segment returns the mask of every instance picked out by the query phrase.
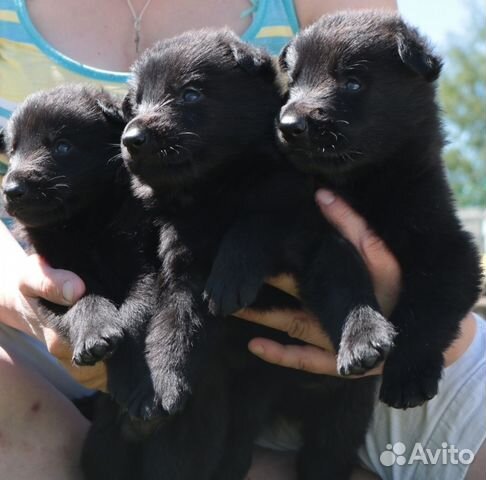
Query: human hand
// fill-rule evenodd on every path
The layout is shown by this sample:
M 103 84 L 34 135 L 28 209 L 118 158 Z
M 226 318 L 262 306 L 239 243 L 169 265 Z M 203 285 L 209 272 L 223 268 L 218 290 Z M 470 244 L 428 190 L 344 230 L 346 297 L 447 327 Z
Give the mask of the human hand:
M 331 342 L 318 321 L 311 313 L 288 311 L 262 313 L 246 309 L 235 314 L 240 318 L 257 323 L 286 332 L 290 336 L 308 342 L 306 346 L 283 345 L 268 339 L 256 338 L 249 343 L 250 351 L 264 360 L 270 363 L 320 374 L 337 375 L 336 356 Z M 336 227 L 338 231 L 354 245 L 368 268 L 378 302 L 385 316 L 392 312 L 399 295 L 401 282 L 401 272 L 398 262 L 385 245 L 369 228 L 364 220 L 357 214 L 341 199 L 328 191 L 319 190 L 316 195 L 316 201 L 324 216 Z M 287 275 L 267 280 L 270 284 L 296 297 L 297 289 L 294 280 Z M 380 374 L 381 366 L 368 371 L 365 375 Z
M 104 364 L 100 364 L 93 367 L 80 368 L 73 366 L 71 361 L 72 353 L 69 347 L 54 331 L 44 326 L 37 307 L 39 297 L 61 305 L 70 306 L 84 294 L 84 282 L 73 273 L 63 270 L 52 269 L 37 255 L 27 256 L 1 224 L 0 235 L 2 272 L 0 276 L 0 313 L 1 321 L 13 327 L 36 337 L 45 343 L 50 352 L 56 357 L 76 380 L 88 387 L 92 388 L 105 389 L 106 375 Z

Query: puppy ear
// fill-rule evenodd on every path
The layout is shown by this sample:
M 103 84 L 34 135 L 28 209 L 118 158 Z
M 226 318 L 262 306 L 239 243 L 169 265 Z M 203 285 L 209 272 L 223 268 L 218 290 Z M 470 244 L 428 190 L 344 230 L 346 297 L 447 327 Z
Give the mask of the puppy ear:
M 0 128 L 0 154 L 5 154 L 6 152 L 6 145 L 5 130 L 2 128 Z
M 97 104 L 101 110 L 108 122 L 115 124 L 120 124 L 124 125 L 126 122 L 120 105 L 116 104 L 105 99 L 98 99 Z
M 282 50 L 279 55 L 278 60 L 278 64 L 281 70 L 287 73 L 289 69 L 289 65 L 287 61 L 287 55 L 289 50 L 290 44 L 291 43 L 287 43 Z
M 279 66 L 281 70 L 286 73 L 290 76 L 295 67 L 297 56 L 296 50 L 293 42 L 291 40 L 283 49 L 280 54 L 278 60 Z
M 235 60 L 240 67 L 249 73 L 253 74 L 260 73 L 263 71 L 270 71 L 272 68 L 272 61 L 271 56 L 262 49 L 257 48 L 240 41 L 235 41 L 230 44 L 230 48 Z
M 130 89 L 127 94 L 125 96 L 122 102 L 122 106 L 121 107 L 124 118 L 128 121 L 133 118 L 134 114 L 133 113 L 133 107 L 132 103 L 133 93 Z
M 432 53 L 431 49 L 426 40 L 421 37 L 415 29 L 407 28 L 396 34 L 396 39 L 399 55 L 403 63 L 408 66 L 411 70 L 420 75 L 428 82 L 433 82 L 439 77 L 442 67 L 442 60 L 437 56 Z

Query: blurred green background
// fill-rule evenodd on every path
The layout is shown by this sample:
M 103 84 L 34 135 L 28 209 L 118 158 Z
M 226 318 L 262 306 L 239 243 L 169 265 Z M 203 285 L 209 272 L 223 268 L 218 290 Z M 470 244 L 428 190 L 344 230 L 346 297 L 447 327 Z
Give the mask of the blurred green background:
M 439 82 L 439 92 L 440 102 L 443 109 L 448 142 L 444 154 L 448 169 L 449 179 L 455 194 L 463 221 L 468 229 L 474 234 L 483 252 L 486 252 L 486 2 L 482 0 L 398 0 L 400 12 L 412 24 L 419 28 L 421 32 L 429 37 L 436 50 L 444 58 L 444 69 Z

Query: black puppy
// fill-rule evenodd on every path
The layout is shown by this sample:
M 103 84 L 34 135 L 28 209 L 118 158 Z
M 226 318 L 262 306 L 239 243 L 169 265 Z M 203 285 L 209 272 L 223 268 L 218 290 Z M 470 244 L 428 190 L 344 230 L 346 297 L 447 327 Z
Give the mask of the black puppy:
M 138 371 L 146 368 L 143 353 L 143 329 L 151 315 L 151 302 L 147 300 L 155 287 L 153 272 L 157 269 L 154 232 L 140 202 L 131 195 L 128 173 L 121 158 L 119 140 L 125 124 L 117 100 L 102 90 L 75 85 L 69 85 L 30 95 L 16 111 L 6 127 L 5 144 L 10 164 L 2 186 L 8 213 L 15 217 L 24 234 L 35 250 L 53 266 L 74 271 L 85 281 L 86 293 L 71 309 L 41 300 L 47 323 L 66 339 L 73 347 L 73 361 L 78 365 L 88 365 L 110 357 L 127 332 L 132 336 L 109 362 L 109 387 L 121 402 L 128 402 L 130 396 L 129 379 L 135 379 Z
M 275 74 L 270 58 L 239 41 L 232 33 L 205 30 L 190 33 L 162 42 L 146 52 L 134 66 L 132 83 L 123 106 L 126 118 L 131 118 L 122 137 L 124 160 L 133 174 L 132 185 L 135 195 L 142 200 L 159 227 L 159 256 L 161 263 L 158 292 L 149 296 L 156 301 L 155 314 L 147 327 L 146 352 L 150 373 L 141 373 L 130 410 L 149 413 L 158 405 L 172 415 L 143 422 L 129 418 L 118 406 L 106 400 L 100 405 L 83 454 L 83 468 L 89 478 L 132 478 L 132 472 L 138 472 L 142 479 L 211 479 L 221 461 L 228 433 L 229 413 L 228 359 L 224 359 L 223 322 L 211 315 L 203 296 L 204 285 L 221 238 L 233 218 L 249 201 L 247 191 L 258 189 L 280 158 L 274 144 L 273 120 L 281 104 L 274 82 Z
M 280 62 L 289 80 L 288 101 L 279 114 L 278 135 L 281 146 L 298 169 L 313 176 L 316 186 L 325 186 L 343 197 L 367 220 L 370 226 L 385 242 L 399 261 L 402 272 L 401 296 L 390 319 L 398 331 L 395 345 L 385 363 L 380 399 L 395 408 L 414 407 L 436 396 L 443 366 L 443 353 L 457 336 L 461 319 L 470 310 L 479 293 L 480 275 L 478 255 L 469 235 L 463 231 L 456 215 L 441 156 L 443 137 L 438 108 L 435 101 L 435 82 L 441 70 L 441 62 L 431 51 L 425 40 L 396 15 L 370 11 L 362 13 L 345 13 L 324 17 L 293 40 L 281 55 Z
M 191 33 L 165 41 L 146 52 L 133 68 L 134 80 L 124 104 L 125 115 L 135 117 L 128 123 L 122 138 L 124 160 L 134 176 L 134 191 L 152 211 L 160 227 L 159 255 L 162 265 L 157 312 L 151 323 L 147 339 L 147 360 L 151 368 L 153 383 L 162 407 L 170 413 L 180 409 L 191 390 L 191 386 L 205 360 L 213 333 L 219 330 L 218 321 L 212 317 L 202 296 L 204 284 L 221 238 L 228 226 L 250 200 L 248 189 L 259 190 L 279 158 L 272 141 L 274 135 L 271 120 L 281 104 L 274 83 L 275 74 L 269 58 L 251 49 L 228 32 L 207 31 Z
M 187 401 L 186 410 L 166 420 L 166 425 L 174 425 L 188 461 L 176 476 L 167 446 L 170 430 L 162 425 L 144 442 L 155 455 L 146 455 L 141 462 L 146 465 L 166 464 L 166 478 L 217 478 L 223 480 L 243 478 L 249 466 L 254 439 L 260 430 L 274 415 L 294 419 L 302 426 L 304 438 L 300 464 L 301 478 L 319 478 L 325 470 L 336 478 L 346 478 L 351 470 L 357 448 L 363 439 L 371 412 L 374 395 L 374 382 L 372 378 L 351 382 L 340 379 L 322 379 L 269 366 L 249 355 L 246 346 L 254 331 L 253 326 L 241 326 L 213 315 L 219 306 L 203 296 L 206 282 L 223 237 L 233 225 L 251 217 L 250 230 L 241 232 L 243 241 L 252 242 L 241 253 L 238 268 L 266 267 L 266 257 L 255 255 L 254 236 L 265 232 L 267 217 L 282 219 L 286 230 L 292 230 L 295 242 L 310 243 L 312 248 L 294 248 L 295 264 L 308 264 L 308 256 L 322 245 L 320 240 L 331 230 L 318 213 L 308 188 L 306 176 L 299 174 L 278 152 L 274 138 L 274 120 L 281 106 L 281 99 L 276 83 L 276 70 L 270 56 L 240 41 L 230 32 L 205 30 L 188 33 L 161 43 L 144 54 L 133 69 L 134 79 L 124 105 L 125 116 L 132 117 L 122 137 L 124 159 L 134 175 L 133 186 L 135 194 L 143 199 L 160 226 L 159 254 L 161 265 L 158 307 L 148 329 L 147 358 L 158 403 L 171 413 L 177 411 Z M 198 416 L 210 420 L 215 436 L 207 434 L 205 445 L 201 444 L 198 426 L 191 419 Z M 254 296 L 260 285 L 252 286 L 249 292 L 243 292 L 242 300 Z M 366 300 L 372 302 L 371 287 L 366 287 Z M 218 470 L 214 469 L 217 452 L 221 455 Z M 200 463 L 201 452 L 206 452 L 207 462 Z M 326 285 L 312 285 L 317 290 L 324 290 Z M 276 242 L 274 247 L 280 251 L 285 247 Z M 146 402 L 153 402 L 149 389 Z M 275 297 L 274 307 L 283 306 Z M 379 355 L 373 350 L 373 363 Z M 189 430 L 192 436 L 182 437 Z

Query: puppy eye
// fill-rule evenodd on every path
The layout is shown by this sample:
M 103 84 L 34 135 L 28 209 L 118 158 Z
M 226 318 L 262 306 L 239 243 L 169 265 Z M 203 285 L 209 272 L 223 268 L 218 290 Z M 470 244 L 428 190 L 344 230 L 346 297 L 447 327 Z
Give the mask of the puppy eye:
M 346 79 L 344 85 L 345 90 L 349 92 L 356 92 L 361 90 L 362 86 L 361 82 L 357 79 L 353 77 Z
M 69 154 L 73 147 L 73 146 L 69 141 L 62 139 L 56 141 L 53 148 L 54 154 L 61 156 L 65 156 L 65 155 Z
M 197 89 L 193 87 L 188 87 L 183 91 L 182 96 L 182 100 L 186 103 L 195 103 L 199 101 L 202 97 L 202 92 Z

